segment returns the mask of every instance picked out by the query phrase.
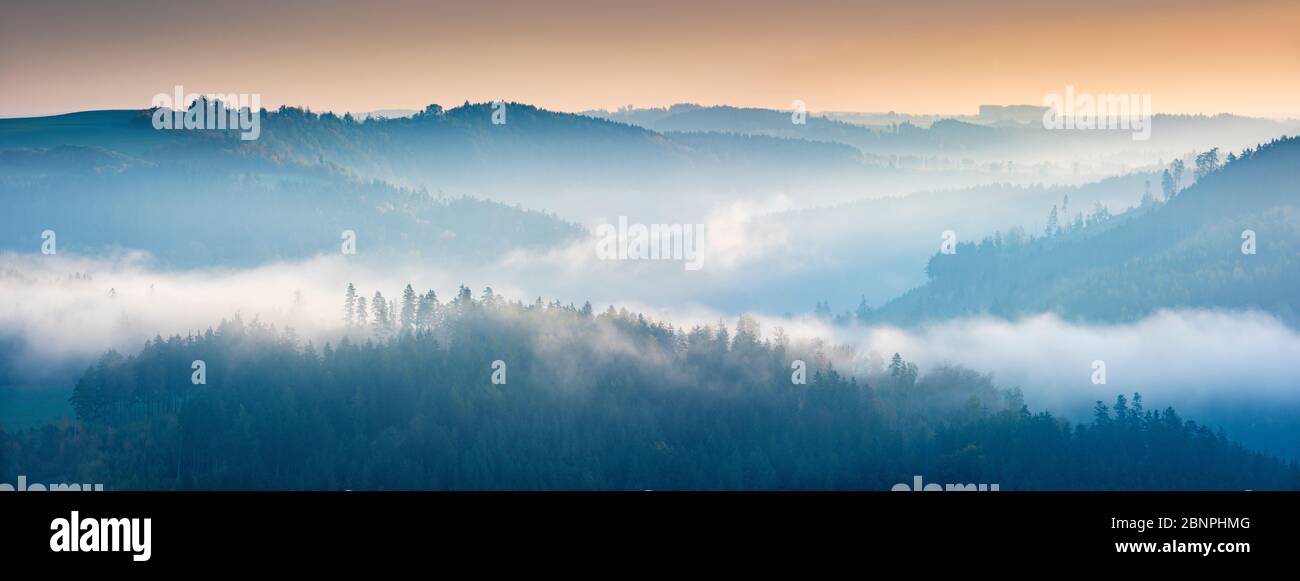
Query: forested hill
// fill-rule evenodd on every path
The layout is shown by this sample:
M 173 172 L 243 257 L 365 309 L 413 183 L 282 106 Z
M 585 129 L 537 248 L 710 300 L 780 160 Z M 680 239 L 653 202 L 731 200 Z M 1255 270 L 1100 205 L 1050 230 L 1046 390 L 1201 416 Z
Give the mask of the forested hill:
M 15 433 L 0 432 L 0 471 L 26 474 L 32 481 L 103 482 L 108 489 L 886 489 L 919 476 L 932 483 L 995 484 L 1002 489 L 1300 489 L 1300 468 L 1246 450 L 1215 431 L 1183 419 L 1173 410 L 1146 410 L 1139 395 L 1098 406 L 1093 421 L 1078 426 L 1025 408 L 1017 391 L 998 388 L 988 377 L 957 367 L 936 367 L 923 373 L 897 355 L 886 369 L 853 378 L 835 370 L 848 353 L 817 341 L 795 342 L 779 332 L 765 336 L 754 321 L 742 317 L 733 329 L 717 326 L 677 329 L 628 312 L 592 313 L 590 306 L 507 302 L 487 290 L 476 300 L 465 287 L 448 301 L 408 288 L 393 302 L 377 293 L 367 306 L 348 294 L 349 339 L 326 345 L 305 344 L 292 333 L 236 318 L 198 335 L 153 340 L 130 357 L 110 352 L 80 378 L 72 398 L 78 420 Z M 806 383 L 794 381 L 793 361 L 806 361 Z M 204 362 L 205 384 L 195 385 L 193 363 Z
M 870 156 L 939 155 L 973 158 L 983 161 L 1004 161 L 1010 158 L 1050 156 L 1073 157 L 1081 151 L 1106 152 L 1118 155 L 1132 154 L 1135 144 L 1127 132 L 1044 130 L 1040 117 L 1024 123 L 998 122 L 973 116 L 946 116 L 929 123 L 913 124 L 913 116 L 890 113 L 864 114 L 809 114 L 800 124 L 792 123 L 792 110 L 678 104 L 667 108 L 598 110 L 585 113 L 596 117 L 631 123 L 662 132 L 705 131 L 774 136 L 849 144 Z M 1215 147 L 1237 149 L 1296 131 L 1296 122 L 1225 115 L 1208 116 L 1154 115 L 1151 136 L 1141 146 L 1154 151 L 1182 151 Z M 876 125 L 872 128 L 838 119 L 870 116 Z
M 0 149 L 35 148 L 47 149 L 63 145 L 98 147 L 141 158 L 184 157 L 216 148 L 303 164 L 328 163 L 343 167 L 360 176 L 433 191 L 484 196 L 519 190 L 571 190 L 575 188 L 705 186 L 718 188 L 797 183 L 827 173 L 862 171 L 862 155 L 854 148 L 844 144 L 719 133 L 668 136 L 644 128 L 581 115 L 555 112 L 519 103 L 468 103 L 448 110 L 433 104 L 411 117 L 361 120 L 289 106 L 261 113 L 259 138 L 242 142 L 237 131 L 170 131 L 153 129 L 151 111 L 99 111 L 30 119 L 0 119 Z
M 397 187 L 378 180 L 364 180 L 334 165 L 309 165 L 215 149 L 194 152 L 188 157 L 166 156 L 144 159 L 97 147 L 64 145 L 46 149 L 19 149 L 0 152 L 0 249 L 36 253 L 47 228 L 57 235 L 58 251 L 85 255 L 132 249 L 148 251 L 165 268 L 225 265 L 256 265 L 277 260 L 294 260 L 340 252 L 344 230 L 354 232 L 358 257 L 365 260 L 399 256 L 477 263 L 516 248 L 542 248 L 565 243 L 583 234 L 580 227 L 550 214 L 462 196 L 442 197 L 423 190 Z
M 1265 309 L 1292 325 L 1300 324 L 1300 138 L 1285 138 L 1245 152 L 1220 167 L 1207 158 L 1197 182 L 1163 203 L 1153 203 L 1117 217 L 1099 216 L 1073 226 L 1063 216 L 1060 227 L 1039 237 L 1001 235 L 975 243 L 958 243 L 955 254 L 934 254 L 927 267 L 928 283 L 884 305 L 871 316 L 876 321 L 907 322 L 983 313 L 1007 317 L 1051 310 L 1073 319 L 1128 322 L 1163 308 Z M 1243 252 L 1253 232 L 1254 254 Z

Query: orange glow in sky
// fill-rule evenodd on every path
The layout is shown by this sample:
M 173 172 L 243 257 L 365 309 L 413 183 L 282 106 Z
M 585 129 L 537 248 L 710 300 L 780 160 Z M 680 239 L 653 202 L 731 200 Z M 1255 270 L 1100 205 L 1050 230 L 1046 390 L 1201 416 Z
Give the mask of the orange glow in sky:
M 0 24 L 0 116 L 48 114 L 88 109 L 149 107 L 151 97 L 180 85 L 193 92 L 259 93 L 264 106 L 301 105 L 317 110 L 358 111 L 505 99 L 566 111 L 625 106 L 663 106 L 679 102 L 786 108 L 797 98 L 812 110 L 974 113 L 979 104 L 1041 103 L 1044 95 L 1073 84 L 1080 92 L 1151 93 L 1155 112 L 1300 116 L 1300 3 L 1293 0 L 1098 2 L 1073 3 L 1017 0 L 900 2 L 685 2 L 495 1 L 440 3 L 405 1 L 347 3 L 335 1 L 221 2 L 186 7 L 175 2 L 130 1 L 106 3 L 42 2 L 4 8 Z

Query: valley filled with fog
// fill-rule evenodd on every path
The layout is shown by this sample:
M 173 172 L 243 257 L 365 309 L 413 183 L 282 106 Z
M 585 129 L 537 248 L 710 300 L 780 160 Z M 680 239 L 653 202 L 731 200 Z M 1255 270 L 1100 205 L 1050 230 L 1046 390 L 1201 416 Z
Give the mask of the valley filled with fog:
M 492 104 L 468 104 L 382 119 L 283 108 L 263 113 L 260 139 L 250 142 L 222 132 L 163 132 L 149 126 L 150 111 L 99 111 L 44 118 L 0 119 L 0 335 L 0 427 L 22 430 L 75 412 L 67 400 L 81 376 L 110 350 L 130 356 L 156 338 L 198 336 L 236 318 L 290 331 L 299 346 L 393 341 L 405 331 L 351 324 L 343 292 L 352 283 L 359 296 L 396 305 L 408 283 L 420 297 L 431 289 L 446 305 L 466 289 L 482 301 L 601 313 L 610 309 L 682 331 L 744 332 L 759 342 L 787 341 L 823 359 L 813 368 L 886 384 L 895 352 L 925 372 L 955 366 L 1022 395 L 1025 405 L 1079 421 L 1092 417 L 1095 402 L 1138 392 L 1155 408 L 1170 406 L 1252 448 L 1289 459 L 1300 458 L 1300 296 L 1299 143 L 1297 122 L 1241 117 L 1155 116 L 1150 141 L 1134 140 L 1129 133 L 1052 131 L 1035 124 L 968 116 L 939 118 L 860 113 L 816 114 L 794 125 L 789 111 L 693 106 L 562 113 L 509 102 L 505 124 L 492 124 Z M 602 228 L 621 222 L 703 227 L 696 270 L 679 259 L 612 259 L 599 253 Z M 539 330 L 531 354 L 553 360 L 568 349 L 543 339 L 567 336 L 558 328 Z M 606 334 L 603 348 L 648 360 L 666 357 Z M 1258 233 L 1258 253 L 1242 253 L 1242 230 Z M 1096 361 L 1104 361 L 1105 381 L 1096 382 Z

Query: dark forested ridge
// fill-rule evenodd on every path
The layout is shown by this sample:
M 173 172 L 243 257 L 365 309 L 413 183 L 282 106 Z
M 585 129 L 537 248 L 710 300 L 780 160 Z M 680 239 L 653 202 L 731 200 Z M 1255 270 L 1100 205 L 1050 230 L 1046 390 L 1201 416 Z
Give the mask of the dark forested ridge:
M 1166 201 L 1149 203 L 1125 215 L 1061 216 L 1042 236 L 1000 235 L 975 243 L 959 243 L 954 254 L 935 254 L 927 266 L 928 283 L 898 298 L 870 315 L 869 320 L 899 322 L 977 314 L 1012 316 L 1052 311 L 1077 320 L 1131 321 L 1163 308 L 1214 308 L 1266 310 L 1292 325 L 1300 324 L 1300 182 L 1300 138 L 1285 138 L 1229 158 L 1226 164 L 1219 165 L 1216 151 L 1203 153 L 1196 183 L 1184 190 L 1170 189 Z M 1256 234 L 1254 254 L 1242 252 L 1246 230 Z
M 408 288 L 390 301 L 378 292 L 366 303 L 351 289 L 344 310 L 350 336 L 334 344 L 303 343 L 293 332 L 235 318 L 197 335 L 154 339 L 135 355 L 106 354 L 79 379 L 72 400 L 78 419 L 16 433 L 0 432 L 0 473 L 27 475 L 32 481 L 103 482 L 108 489 L 886 489 L 920 475 L 928 482 L 998 484 L 1001 489 L 1300 489 L 1300 468 L 1247 450 L 1208 428 L 1183 419 L 1173 410 L 1146 410 L 1139 394 L 1097 407 L 1094 421 L 1077 425 L 1025 408 L 1018 390 L 998 388 L 988 377 L 951 365 L 920 371 L 897 355 L 884 369 L 853 378 L 835 370 L 849 353 L 817 341 L 792 341 L 778 330 L 769 338 L 746 316 L 730 329 L 722 325 L 678 329 L 623 310 L 594 314 L 589 306 L 508 302 L 486 290 L 476 299 L 464 287 L 449 301 Z M 792 382 L 792 360 L 807 362 L 807 384 Z M 192 361 L 205 362 L 206 385 L 192 383 Z

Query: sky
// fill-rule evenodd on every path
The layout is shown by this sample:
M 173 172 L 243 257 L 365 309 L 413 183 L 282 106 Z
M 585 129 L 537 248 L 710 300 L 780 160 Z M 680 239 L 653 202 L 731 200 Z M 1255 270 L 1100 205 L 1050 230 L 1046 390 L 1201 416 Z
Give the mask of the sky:
M 689 102 L 788 109 L 798 99 L 810 110 L 974 114 L 980 104 L 1041 104 L 1045 95 L 1073 86 L 1086 93 L 1150 93 L 1155 112 L 1300 116 L 1300 2 L 1293 0 L 1178 0 L 1065 2 L 1016 0 L 804 1 L 800 2 L 673 0 L 647 2 L 478 0 L 471 2 L 273 0 L 190 3 L 131 0 L 96 2 L 0 0 L 0 116 L 30 116 L 96 109 L 149 107 L 152 97 L 180 85 L 195 93 L 257 93 L 266 108 L 287 104 L 342 112 L 508 100 L 565 111 Z

